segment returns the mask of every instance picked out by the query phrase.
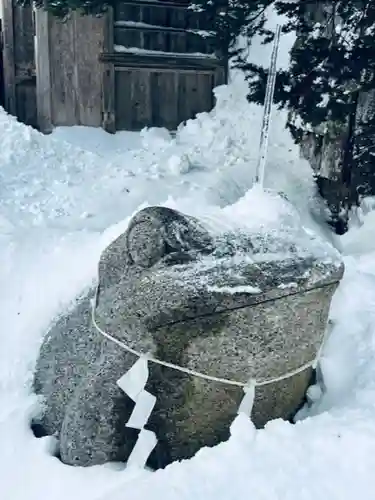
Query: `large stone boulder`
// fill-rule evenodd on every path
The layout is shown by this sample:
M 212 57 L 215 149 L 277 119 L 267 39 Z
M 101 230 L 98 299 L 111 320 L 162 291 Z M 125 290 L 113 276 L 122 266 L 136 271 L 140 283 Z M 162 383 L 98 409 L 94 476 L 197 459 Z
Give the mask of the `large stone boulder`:
M 152 354 L 156 358 L 217 377 L 247 382 L 251 379 L 262 381 L 285 375 L 314 360 L 323 340 L 331 299 L 343 272 L 342 263 L 333 250 L 316 253 L 317 243 L 312 251 L 302 251 L 290 236 L 280 237 L 283 231 L 266 230 L 252 231 L 228 230 L 215 231 L 207 224 L 165 207 L 152 207 L 141 211 L 132 219 L 127 230 L 103 252 L 99 265 L 99 286 L 95 311 L 96 322 L 102 330 L 139 351 Z M 90 465 L 113 461 L 126 461 L 136 441 L 138 431 L 124 427 L 135 405 L 117 386 L 116 382 L 135 362 L 136 358 L 102 336 L 91 324 L 91 304 L 93 291 L 51 327 L 43 342 L 35 373 L 35 391 L 45 397 L 45 408 L 39 423 L 46 434 L 59 436 L 61 459 L 67 464 Z M 228 438 L 230 425 L 234 418 L 243 395 L 242 388 L 200 379 L 150 362 L 150 376 L 146 389 L 157 397 L 157 403 L 147 426 L 157 434 L 158 444 L 150 460 L 151 467 L 162 467 L 174 460 L 190 457 L 203 446 L 212 446 Z M 310 367 L 294 376 L 257 389 L 252 418 L 258 428 L 273 418 L 291 419 L 301 405 L 312 374 Z M 314 240 L 310 233 L 303 233 L 306 240 Z

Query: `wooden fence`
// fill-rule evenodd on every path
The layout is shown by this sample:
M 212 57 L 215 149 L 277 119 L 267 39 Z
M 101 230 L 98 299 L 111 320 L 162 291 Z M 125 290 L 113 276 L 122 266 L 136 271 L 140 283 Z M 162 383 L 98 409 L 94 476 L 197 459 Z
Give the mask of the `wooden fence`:
M 227 65 L 225 54 L 215 52 L 213 20 L 189 7 L 189 3 L 180 0 L 171 2 L 163 0 L 158 1 L 126 0 L 117 3 L 115 9 L 100 17 L 82 16 L 78 13 L 71 14 L 67 20 L 62 21 L 41 10 L 35 11 L 35 57 L 34 52 L 34 28 L 32 10 L 19 8 L 10 0 L 3 0 L 5 13 L 4 26 L 5 106 L 9 111 L 30 124 L 36 123 L 43 132 L 50 132 L 54 126 L 71 125 L 101 126 L 112 133 L 118 130 L 138 130 L 147 126 L 159 126 L 174 130 L 181 122 L 194 117 L 196 113 L 210 110 L 214 104 L 213 87 L 226 81 Z
M 36 48 L 38 121 L 43 131 L 49 131 L 55 126 L 62 125 L 66 126 L 79 125 L 98 127 L 102 124 L 102 90 L 103 85 L 102 68 L 99 62 L 99 55 L 103 49 L 104 39 L 103 35 L 107 17 L 101 17 L 83 16 L 78 13 L 72 13 L 68 21 L 62 21 L 39 9 L 36 13 Z

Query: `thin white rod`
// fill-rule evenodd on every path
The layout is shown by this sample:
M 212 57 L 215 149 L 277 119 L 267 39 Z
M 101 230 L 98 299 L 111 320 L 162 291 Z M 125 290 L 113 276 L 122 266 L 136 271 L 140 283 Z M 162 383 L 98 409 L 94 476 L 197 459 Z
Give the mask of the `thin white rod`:
M 273 99 L 274 95 L 277 72 L 277 60 L 280 41 L 281 29 L 281 25 L 277 25 L 272 53 L 268 78 L 267 83 L 265 100 L 260 142 L 259 150 L 259 154 L 256 175 L 256 183 L 260 184 L 263 188 L 264 183 L 265 168 L 267 160 L 269 137 L 269 132 L 271 119 Z

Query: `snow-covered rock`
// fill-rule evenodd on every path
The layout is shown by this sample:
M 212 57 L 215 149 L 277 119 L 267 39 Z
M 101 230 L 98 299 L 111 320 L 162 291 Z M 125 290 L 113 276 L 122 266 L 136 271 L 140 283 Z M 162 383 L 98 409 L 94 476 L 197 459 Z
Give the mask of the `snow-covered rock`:
M 343 274 L 341 259 L 334 249 L 301 226 L 299 217 L 284 198 L 256 187 L 245 198 L 225 211 L 219 224 L 212 215 L 200 221 L 165 207 L 149 207 L 134 215 L 127 230 L 103 252 L 99 265 L 99 286 L 95 308 L 95 321 L 100 329 L 138 352 L 206 375 L 237 382 L 246 386 L 250 379 L 263 385 L 256 390 L 252 419 L 258 428 L 275 418 L 291 419 L 301 405 L 312 375 L 312 367 L 323 341 L 331 299 Z M 134 356 L 106 338 L 90 324 L 90 301 L 88 295 L 70 312 L 63 316 L 46 335 L 37 364 L 35 388 L 45 399 L 46 409 L 39 423 L 46 433 L 60 437 L 60 456 L 65 463 L 73 465 L 94 465 L 115 460 L 128 460 L 137 434 L 125 425 L 134 406 L 133 401 L 116 386 L 116 382 L 134 363 Z M 149 390 L 158 397 L 148 425 L 160 440 L 150 463 L 155 467 L 165 466 L 172 461 L 191 457 L 203 446 L 212 446 L 229 438 L 229 430 L 243 396 L 242 387 L 206 379 L 152 363 Z M 249 206 L 260 203 L 269 209 L 262 215 L 253 217 Z M 242 212 L 250 222 L 236 218 Z

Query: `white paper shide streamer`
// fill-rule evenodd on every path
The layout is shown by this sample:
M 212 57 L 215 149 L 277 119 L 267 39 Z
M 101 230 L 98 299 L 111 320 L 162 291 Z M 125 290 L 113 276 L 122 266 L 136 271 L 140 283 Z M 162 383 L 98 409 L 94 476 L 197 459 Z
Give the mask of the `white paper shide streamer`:
M 154 432 L 144 429 L 147 423 L 156 403 L 156 397 L 145 390 L 145 388 L 149 375 L 147 356 L 141 356 L 131 368 L 117 381 L 117 385 L 134 401 L 135 406 L 131 415 L 125 427 L 141 430 L 127 463 L 128 467 L 144 468 L 150 455 L 157 443 L 157 438 Z M 242 389 L 245 393 L 237 412 L 251 419 L 251 415 L 254 404 L 256 381 L 252 380 Z
M 127 427 L 140 430 L 139 436 L 127 462 L 128 467 L 144 468 L 150 455 L 157 443 L 157 439 L 154 432 L 144 429 L 156 403 L 156 397 L 145 390 L 145 388 L 149 375 L 147 356 L 141 356 L 131 368 L 117 381 L 117 385 L 134 401 L 135 406 L 126 426 Z
M 251 416 L 254 404 L 255 396 L 256 381 L 255 380 L 251 380 L 243 389 L 243 390 L 245 394 L 241 402 L 237 412 L 240 416 L 240 414 L 244 414 L 245 415 L 251 419 Z

